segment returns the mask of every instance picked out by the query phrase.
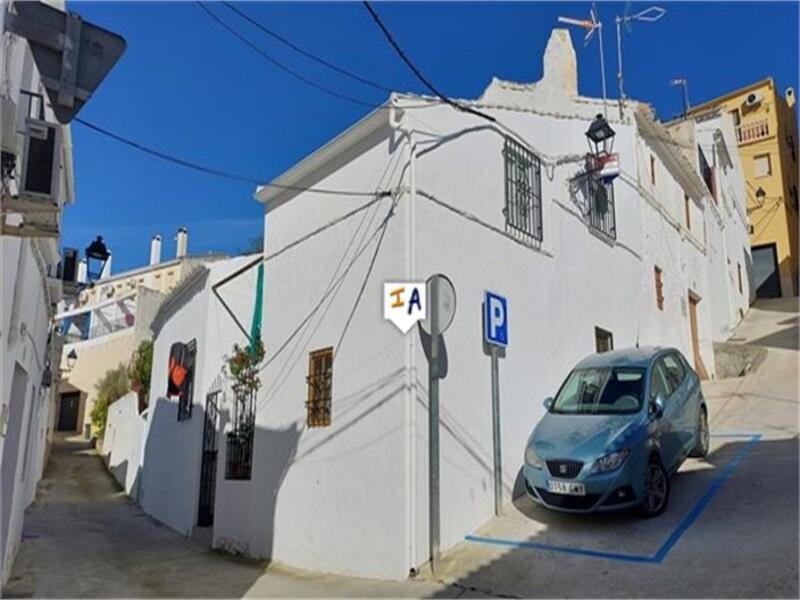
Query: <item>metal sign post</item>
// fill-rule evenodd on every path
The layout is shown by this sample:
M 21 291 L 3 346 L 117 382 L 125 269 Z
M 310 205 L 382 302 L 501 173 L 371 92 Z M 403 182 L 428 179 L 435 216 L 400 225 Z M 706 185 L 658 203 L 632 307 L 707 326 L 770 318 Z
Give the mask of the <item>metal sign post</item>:
M 440 452 L 439 433 L 440 425 L 439 380 L 446 375 L 442 334 L 449 328 L 455 313 L 456 299 L 455 290 L 449 279 L 442 275 L 435 275 L 428 279 L 428 295 L 430 309 L 428 318 L 420 322 L 420 326 L 430 337 L 428 381 L 429 409 L 429 544 L 431 567 L 433 574 L 437 572 L 440 556 Z
M 502 471 L 501 448 L 500 423 L 499 386 L 499 368 L 498 347 L 493 345 L 491 351 L 492 416 L 493 426 L 494 491 L 495 514 L 498 516 L 502 514 Z
M 439 456 L 440 452 L 439 443 L 439 369 L 438 371 L 440 336 L 438 306 L 438 286 L 435 279 L 431 284 L 431 312 L 430 316 L 431 326 L 431 359 L 429 367 L 429 511 L 429 541 L 432 572 L 437 573 L 440 553 L 440 481 L 439 471 L 440 463 Z
M 508 335 L 507 302 L 506 298 L 486 290 L 484 300 L 484 340 L 489 345 L 491 361 L 492 417 L 493 433 L 494 493 L 495 515 L 501 516 L 503 508 L 501 435 L 500 422 L 499 367 L 499 354 L 508 344 Z

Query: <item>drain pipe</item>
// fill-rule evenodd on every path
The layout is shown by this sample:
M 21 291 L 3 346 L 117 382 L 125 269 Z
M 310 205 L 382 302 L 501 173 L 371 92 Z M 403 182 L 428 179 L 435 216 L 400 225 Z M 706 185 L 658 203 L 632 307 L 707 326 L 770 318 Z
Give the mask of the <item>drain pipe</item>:
M 417 421 L 416 397 L 417 391 L 417 374 L 416 339 L 413 333 L 406 339 L 406 387 L 408 398 L 407 402 L 406 421 L 408 448 L 406 475 L 408 483 L 407 511 L 408 537 L 407 558 L 411 574 L 416 573 L 417 567 L 416 527 L 417 523 L 416 505 L 417 475 L 416 455 Z M 409 171 L 408 201 L 405 208 L 405 230 L 406 236 L 405 271 L 406 281 L 416 281 L 416 143 L 413 129 L 404 126 L 403 117 L 398 115 L 398 109 L 395 96 L 390 99 L 391 105 L 389 114 L 390 126 L 403 135 L 406 141 L 405 147 L 406 161 Z

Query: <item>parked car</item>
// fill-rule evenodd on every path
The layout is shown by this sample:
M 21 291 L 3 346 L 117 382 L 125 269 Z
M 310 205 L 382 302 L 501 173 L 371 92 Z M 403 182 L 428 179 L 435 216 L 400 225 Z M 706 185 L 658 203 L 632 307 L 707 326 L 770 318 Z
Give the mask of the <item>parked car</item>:
M 647 517 L 659 515 L 666 509 L 670 491 L 670 478 L 688 456 L 705 458 L 709 447 L 707 409 L 698 377 L 680 351 L 672 348 L 635 348 L 592 355 L 581 361 L 570 373 L 554 398 L 547 398 L 544 402 L 547 411 L 528 439 L 523 470 L 527 493 L 535 501 L 551 509 L 574 512 L 602 511 L 636 507 Z

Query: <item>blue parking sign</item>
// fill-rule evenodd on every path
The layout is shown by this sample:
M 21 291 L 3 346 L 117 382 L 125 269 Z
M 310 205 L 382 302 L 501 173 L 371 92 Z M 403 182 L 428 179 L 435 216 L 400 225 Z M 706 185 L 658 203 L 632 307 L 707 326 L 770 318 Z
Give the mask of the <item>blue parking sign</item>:
M 487 343 L 503 347 L 508 346 L 508 322 L 507 299 L 504 297 L 486 290 L 484 300 L 484 337 Z

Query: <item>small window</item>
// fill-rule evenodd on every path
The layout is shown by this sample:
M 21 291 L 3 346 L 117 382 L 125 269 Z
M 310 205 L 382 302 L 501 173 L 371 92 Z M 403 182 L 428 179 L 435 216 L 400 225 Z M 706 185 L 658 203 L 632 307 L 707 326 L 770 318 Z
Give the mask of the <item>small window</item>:
M 176 343 L 171 346 L 169 358 L 167 396 L 178 397 L 178 407 L 177 418 L 179 422 L 191 418 L 196 354 L 196 341 L 192 340 L 189 344 Z
M 738 108 L 731 111 L 732 119 L 733 117 L 733 122 L 735 127 L 739 127 L 741 124 L 741 117 L 739 109 Z
M 613 334 L 609 331 L 603 329 L 599 327 L 595 327 L 596 352 L 599 353 L 607 352 L 613 350 L 614 346 L 613 341 Z
M 754 157 L 754 173 L 756 178 L 766 177 L 772 175 L 770 154 L 762 154 Z
M 656 184 L 656 163 L 655 158 L 651 153 L 650 158 L 650 162 L 651 182 L 654 187 Z
M 658 309 L 663 311 L 664 307 L 664 294 L 663 273 L 662 269 L 657 266 L 654 267 L 655 288 L 657 305 Z
M 332 371 L 333 347 L 314 351 L 309 354 L 309 367 L 307 379 L 308 391 L 306 404 L 307 410 L 307 424 L 309 428 L 320 427 L 327 427 L 331 425 L 332 401 Z
M 691 211 L 690 200 L 687 194 L 684 194 L 684 200 L 685 218 L 686 228 L 691 231 Z
M 541 169 L 541 163 L 539 158 L 513 139 L 506 137 L 503 153 L 505 164 L 505 204 L 504 213 L 507 227 L 540 241 L 543 237 L 542 222 Z
M 743 294 L 743 287 L 742 272 L 741 263 L 737 263 L 738 283 L 738 287 L 740 294 Z
M 716 201 L 717 199 L 717 194 L 714 168 L 710 166 L 700 146 L 698 144 L 698 151 L 701 174 L 704 181 L 712 197 Z

